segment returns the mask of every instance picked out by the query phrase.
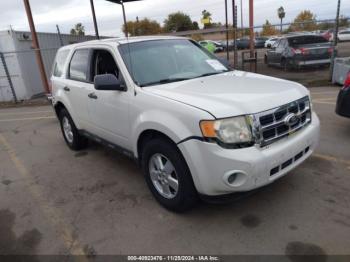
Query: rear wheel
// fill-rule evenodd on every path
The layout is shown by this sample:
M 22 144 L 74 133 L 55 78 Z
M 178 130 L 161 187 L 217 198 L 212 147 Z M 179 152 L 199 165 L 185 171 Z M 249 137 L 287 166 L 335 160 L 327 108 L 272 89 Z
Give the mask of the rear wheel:
M 79 132 L 74 123 L 70 115 L 66 109 L 62 109 L 59 113 L 59 117 L 61 128 L 62 133 L 67 145 L 73 150 L 77 151 L 86 148 L 88 142 L 87 138 L 79 134 Z
M 291 68 L 290 61 L 288 59 L 284 58 L 282 58 L 281 63 L 280 62 L 281 68 L 285 71 L 289 71 Z
M 161 205 L 170 210 L 177 212 L 183 212 L 193 207 L 197 202 L 198 197 L 195 189 L 190 171 L 181 153 L 175 145 L 163 138 L 156 138 L 146 143 L 142 151 L 142 167 L 148 187 L 154 196 Z
M 270 66 L 267 55 L 265 55 L 264 58 L 264 63 L 268 66 Z

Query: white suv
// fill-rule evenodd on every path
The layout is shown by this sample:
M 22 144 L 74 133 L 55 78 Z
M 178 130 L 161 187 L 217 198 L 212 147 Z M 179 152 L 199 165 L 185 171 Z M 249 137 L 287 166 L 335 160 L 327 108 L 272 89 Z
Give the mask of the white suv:
M 199 196 L 212 197 L 251 190 L 268 184 L 283 176 L 301 163 L 312 154 L 319 140 L 319 119 L 312 110 L 308 90 L 300 84 L 256 74 L 238 71 L 231 71 L 213 55 L 192 40 L 172 37 L 143 37 L 124 39 L 112 39 L 88 42 L 64 47 L 58 51 L 52 74 L 52 102 L 60 122 L 64 138 L 70 149 L 77 150 L 86 147 L 88 139 L 93 139 L 136 159 L 141 165 L 148 185 L 155 198 L 166 208 L 177 211 L 186 210 L 195 204 Z

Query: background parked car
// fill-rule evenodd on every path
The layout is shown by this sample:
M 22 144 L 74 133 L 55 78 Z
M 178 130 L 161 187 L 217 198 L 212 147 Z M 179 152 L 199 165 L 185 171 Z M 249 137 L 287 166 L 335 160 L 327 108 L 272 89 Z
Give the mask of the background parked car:
M 316 35 L 306 34 L 308 35 L 291 35 L 280 38 L 274 45 L 272 49 L 268 50 L 265 55 L 265 63 L 269 65 L 278 65 L 286 70 L 292 68 L 299 68 L 303 66 L 322 65 L 326 65 L 330 63 L 330 60 L 333 49 L 331 43 L 327 41 L 324 37 Z
M 216 45 L 213 42 L 209 41 L 199 41 L 199 43 L 202 47 L 206 48 L 209 52 L 214 53 L 215 53 L 216 49 Z
M 334 29 L 330 29 L 328 30 L 321 35 L 325 38 L 325 39 L 329 41 L 333 41 L 334 37 Z
M 208 40 L 203 40 L 205 41 L 200 41 L 199 44 L 201 45 L 210 51 L 210 52 L 214 53 L 216 52 L 220 52 L 224 51 L 224 45 L 223 47 L 222 43 L 214 41 Z
M 255 48 L 264 48 L 265 46 L 265 42 L 269 39 L 266 37 L 256 37 L 255 40 Z
M 350 28 L 348 29 L 347 29 L 339 31 L 338 36 L 338 40 L 341 41 L 350 41 Z
M 250 39 L 246 38 L 240 38 L 242 39 L 237 39 L 237 49 L 249 49 L 250 45 Z
M 345 81 L 343 88 L 340 91 L 338 95 L 336 108 L 336 112 L 338 115 L 350 118 L 350 72 L 349 72 L 346 80 Z
M 264 46 L 267 48 L 271 48 L 276 42 L 279 38 L 278 37 L 274 37 L 272 38 L 268 38 L 270 39 L 266 40 Z

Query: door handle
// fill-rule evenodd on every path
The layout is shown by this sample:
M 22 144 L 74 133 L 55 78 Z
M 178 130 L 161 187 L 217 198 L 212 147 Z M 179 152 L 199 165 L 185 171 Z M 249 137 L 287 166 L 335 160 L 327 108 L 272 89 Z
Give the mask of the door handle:
M 64 91 L 69 92 L 70 91 L 70 87 L 69 89 L 66 85 L 63 89 Z
M 95 93 L 91 93 L 87 95 L 89 96 L 88 97 L 91 99 L 98 99 L 97 95 Z

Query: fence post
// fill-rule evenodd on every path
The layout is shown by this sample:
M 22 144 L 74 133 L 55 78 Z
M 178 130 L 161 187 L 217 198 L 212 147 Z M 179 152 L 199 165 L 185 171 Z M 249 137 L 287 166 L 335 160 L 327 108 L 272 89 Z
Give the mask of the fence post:
M 4 54 L 0 52 L 0 58 L 3 65 L 4 70 L 6 75 L 6 77 L 10 86 L 11 91 L 13 96 L 14 102 L 16 103 L 18 102 L 17 98 L 12 81 L 11 77 L 9 73 L 5 58 Z

